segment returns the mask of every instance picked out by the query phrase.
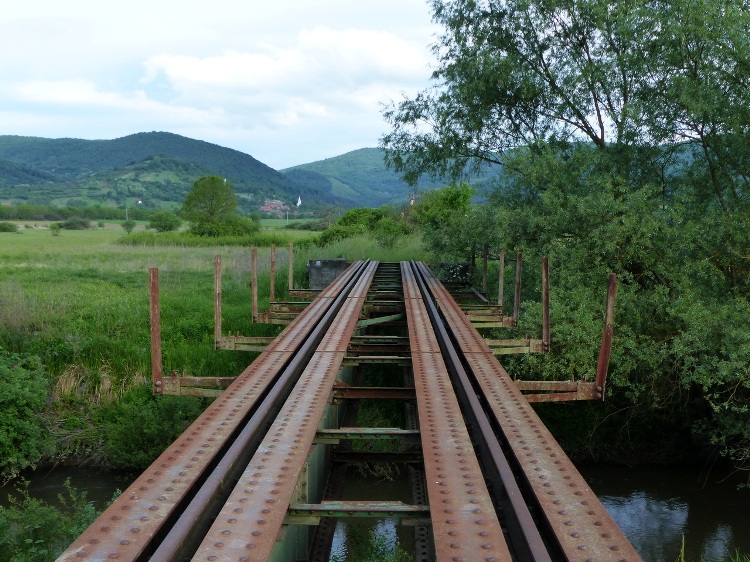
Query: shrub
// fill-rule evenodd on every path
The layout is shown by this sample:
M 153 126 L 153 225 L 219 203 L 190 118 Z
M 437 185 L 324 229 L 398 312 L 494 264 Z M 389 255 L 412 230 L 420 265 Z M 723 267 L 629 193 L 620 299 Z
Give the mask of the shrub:
M 61 228 L 67 230 L 85 230 L 90 228 L 91 224 L 90 220 L 84 218 L 78 217 L 70 217 L 59 223 Z
M 228 215 L 219 221 L 209 222 L 195 222 L 190 225 L 190 233 L 202 236 L 218 237 L 221 236 L 243 236 L 252 235 L 260 229 L 260 224 L 259 220 L 254 220 L 248 217 L 244 217 L 239 215 Z
M 109 459 L 124 468 L 143 469 L 156 459 L 187 427 L 204 410 L 204 404 L 201 399 L 193 397 L 171 396 L 152 396 L 150 386 L 146 385 L 126 392 L 120 400 L 101 407 L 98 414 Z
M 18 227 L 16 224 L 8 222 L 0 222 L 0 232 L 9 232 L 13 233 L 18 232 Z
M 39 461 L 48 444 L 48 440 L 41 414 L 46 404 L 48 381 L 37 357 L 9 354 L 0 348 L 0 481 L 7 481 L 15 477 L 21 470 L 34 465 Z
M 127 220 L 122 223 L 122 225 L 123 229 L 129 234 L 133 231 L 136 225 L 136 222 L 132 220 Z
M 0 559 L 9 562 L 20 562 L 53 560 L 96 519 L 98 512 L 88 500 L 85 492 L 79 492 L 72 487 L 69 481 L 64 482 L 68 496 L 58 495 L 62 508 L 61 510 L 41 500 L 30 497 L 28 490 L 28 482 L 24 481 L 17 490 L 17 496 L 10 496 L 8 507 L 0 507 Z
M 165 232 L 177 230 L 182 223 L 182 220 L 173 213 L 169 211 L 159 211 L 151 215 L 149 224 L 149 228 L 155 229 L 159 232 Z

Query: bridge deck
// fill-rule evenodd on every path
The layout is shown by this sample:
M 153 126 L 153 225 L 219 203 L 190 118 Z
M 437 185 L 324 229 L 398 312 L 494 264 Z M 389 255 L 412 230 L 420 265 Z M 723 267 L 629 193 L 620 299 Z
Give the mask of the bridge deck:
M 400 267 L 360 261 L 349 268 L 308 306 L 201 416 L 57 560 L 262 560 L 277 559 L 285 528 L 347 513 L 375 517 L 381 514 L 417 518 L 429 528 L 431 548 L 422 549 L 421 559 L 481 561 L 528 560 L 640 560 L 637 554 L 450 295 L 424 264 L 401 263 Z M 411 444 L 414 432 L 406 428 L 376 431 L 330 427 L 325 414 L 332 401 L 349 400 L 357 396 L 392 396 L 416 406 L 422 461 L 414 472 L 413 481 L 425 483 L 427 505 L 366 502 L 306 502 L 300 493 L 300 479 L 311 451 L 347 439 L 400 438 Z M 413 389 L 369 389 L 345 385 L 338 379 L 344 365 L 377 360 L 405 366 L 413 380 Z M 405 331 L 395 335 L 379 332 L 372 345 L 362 339 L 373 326 Z M 402 458 L 414 463 L 414 451 L 407 451 Z M 387 299 L 387 311 L 376 302 Z

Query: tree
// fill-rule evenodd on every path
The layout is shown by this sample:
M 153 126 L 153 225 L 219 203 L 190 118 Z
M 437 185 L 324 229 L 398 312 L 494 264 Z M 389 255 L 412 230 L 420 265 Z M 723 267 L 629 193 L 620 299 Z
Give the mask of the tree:
M 602 306 L 592 289 L 611 271 L 618 273 L 618 326 L 610 376 L 611 408 L 629 411 L 626 424 L 643 423 L 634 433 L 654 434 L 654 427 L 671 428 L 688 440 L 697 430 L 740 463 L 750 458 L 750 377 L 750 348 L 745 321 L 750 283 L 750 206 L 750 4 L 745 0 L 431 0 L 434 18 L 444 29 L 434 49 L 437 59 L 433 87 L 384 110 L 392 131 L 380 139 L 387 163 L 412 184 L 423 174 L 461 178 L 469 165 L 502 164 L 504 173 L 487 196 L 502 220 L 505 248 L 523 250 L 527 260 L 549 255 L 556 280 L 552 314 L 559 326 L 551 355 L 508 360 L 509 371 L 521 364 L 531 377 L 582 377 L 596 352 L 596 336 L 587 328 Z M 457 212 L 446 216 L 455 232 L 451 238 L 435 236 L 433 246 L 447 252 L 469 238 Z M 431 229 L 441 222 L 423 221 Z M 615 437 L 623 427 L 611 428 Z
M 165 232 L 177 230 L 183 221 L 173 213 L 165 210 L 152 213 L 149 224 L 149 228 L 153 228 L 159 232 Z
M 191 222 L 191 231 L 198 234 L 211 236 L 221 234 L 222 224 L 231 220 L 237 208 L 237 199 L 231 184 L 226 179 L 215 176 L 204 176 L 195 181 L 182 206 L 180 213 L 182 217 Z
M 125 233 L 129 234 L 135 229 L 136 223 L 134 220 L 127 220 L 122 223 L 122 228 L 127 232 Z

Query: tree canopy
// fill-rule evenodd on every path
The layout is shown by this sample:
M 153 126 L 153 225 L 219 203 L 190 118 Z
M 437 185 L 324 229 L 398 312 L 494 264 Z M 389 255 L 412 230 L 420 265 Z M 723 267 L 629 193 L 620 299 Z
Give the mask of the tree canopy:
M 740 464 L 750 458 L 750 335 L 742 316 L 749 307 L 750 248 L 750 2 L 738 0 L 431 0 L 433 19 L 444 29 L 433 48 L 437 61 L 431 88 L 386 107 L 384 114 L 392 129 L 380 139 L 387 163 L 413 185 L 423 174 L 462 180 L 467 171 L 487 163 L 501 164 L 505 173 L 484 195 L 486 204 L 469 204 L 463 216 L 484 207 L 483 219 L 464 221 L 446 205 L 434 207 L 448 214 L 435 223 L 431 205 L 451 192 L 423 196 L 424 239 L 447 255 L 474 240 L 485 230 L 497 235 L 498 248 L 522 251 L 528 260 L 549 255 L 553 288 L 552 319 L 557 327 L 550 356 L 508 358 L 505 366 L 535 378 L 588 377 L 586 366 L 596 351 L 601 285 L 610 270 L 618 273 L 618 317 L 611 368 L 609 412 L 627 412 L 627 432 L 684 436 L 701 435 Z M 613 415 L 610 439 L 610 454 L 618 449 L 624 418 Z M 660 444 L 662 453 L 683 447 L 675 441 Z M 450 224 L 443 246 L 436 226 Z M 611 422 L 606 414 L 596 422 L 600 431 Z
M 204 176 L 195 181 L 183 204 L 180 212 L 181 216 L 190 222 L 190 232 L 205 236 L 240 235 L 250 234 L 260 229 L 257 221 L 237 215 L 237 198 L 230 182 L 217 176 Z

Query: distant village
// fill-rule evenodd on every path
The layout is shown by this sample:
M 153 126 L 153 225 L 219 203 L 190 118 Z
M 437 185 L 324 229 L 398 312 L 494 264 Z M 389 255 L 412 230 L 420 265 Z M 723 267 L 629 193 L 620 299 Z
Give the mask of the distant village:
M 299 214 L 295 208 L 293 212 L 291 207 L 285 203 L 279 200 L 266 201 L 261 207 L 260 205 L 259 210 L 268 214 L 273 215 L 279 218 L 286 218 L 290 214 L 295 216 Z

